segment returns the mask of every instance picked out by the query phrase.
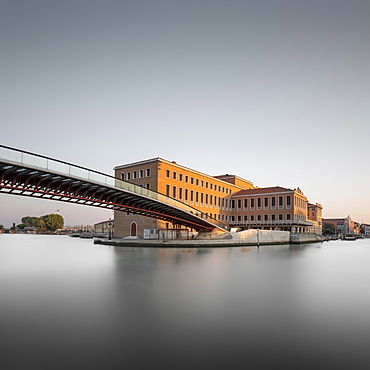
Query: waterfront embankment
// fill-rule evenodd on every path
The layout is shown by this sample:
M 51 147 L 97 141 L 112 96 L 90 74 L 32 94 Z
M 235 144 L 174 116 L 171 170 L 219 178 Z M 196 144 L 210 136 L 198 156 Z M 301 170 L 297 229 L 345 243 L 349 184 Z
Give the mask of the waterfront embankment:
M 93 244 L 98 244 L 120 246 L 155 247 L 223 247 L 246 246 L 273 245 L 277 245 L 293 243 L 303 243 L 322 242 L 322 236 L 318 234 L 293 234 L 288 231 L 250 229 L 239 232 L 232 232 L 223 235 L 219 238 L 205 239 L 207 238 L 184 239 L 159 240 L 157 239 L 142 239 L 134 237 L 131 237 L 119 239 L 95 239 Z

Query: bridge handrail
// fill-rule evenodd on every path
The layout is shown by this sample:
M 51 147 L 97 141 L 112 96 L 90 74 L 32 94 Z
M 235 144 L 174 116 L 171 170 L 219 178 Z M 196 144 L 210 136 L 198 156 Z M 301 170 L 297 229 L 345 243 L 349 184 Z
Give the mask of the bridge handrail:
M 68 175 L 77 178 L 122 189 L 130 192 L 149 197 L 181 209 L 185 211 L 208 221 L 218 227 L 228 229 L 225 224 L 187 204 L 150 189 L 145 188 L 135 184 L 116 178 L 113 176 L 81 166 L 73 164 L 60 160 L 7 146 L 0 144 L 0 159 L 8 163 L 16 163 L 26 165 L 64 175 Z M 67 166 L 64 171 L 63 166 Z

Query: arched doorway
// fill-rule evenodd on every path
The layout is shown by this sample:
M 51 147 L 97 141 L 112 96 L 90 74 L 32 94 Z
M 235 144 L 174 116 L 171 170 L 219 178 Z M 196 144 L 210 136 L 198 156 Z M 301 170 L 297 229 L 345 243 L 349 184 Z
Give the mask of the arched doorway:
M 137 226 L 136 222 L 132 222 L 131 224 L 130 231 L 130 236 L 137 236 Z

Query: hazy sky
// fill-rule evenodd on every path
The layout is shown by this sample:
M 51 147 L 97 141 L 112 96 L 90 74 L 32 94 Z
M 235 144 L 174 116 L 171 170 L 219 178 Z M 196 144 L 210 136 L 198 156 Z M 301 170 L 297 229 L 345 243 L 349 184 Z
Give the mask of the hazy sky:
M 0 5 L 1 107 L 1 143 L 70 162 L 111 174 L 116 165 L 159 156 L 211 175 L 230 173 L 246 178 L 259 187 L 278 185 L 291 188 L 300 187 L 310 201 L 323 203 L 325 217 L 346 217 L 349 213 L 356 221 L 370 223 L 370 210 L 368 161 L 370 157 L 370 0 L 181 0 L 115 0 L 86 1 L 80 0 L 2 0 Z M 0 194 L 0 223 L 9 226 L 25 215 L 39 216 L 59 210 L 68 225 L 96 223 L 111 216 L 111 212 L 88 207 Z

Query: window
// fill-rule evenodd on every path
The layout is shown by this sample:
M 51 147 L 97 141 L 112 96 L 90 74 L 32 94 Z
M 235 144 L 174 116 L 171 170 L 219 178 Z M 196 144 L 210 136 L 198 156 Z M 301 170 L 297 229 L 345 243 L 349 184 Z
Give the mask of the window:
M 247 210 L 248 208 L 248 199 L 246 199 L 248 198 L 244 199 L 244 209 Z
M 212 206 L 213 202 L 212 204 L 213 200 L 213 196 L 212 195 L 208 196 L 210 197 L 209 200 L 210 205 Z
M 129 171 L 126 175 L 126 180 L 129 181 L 130 181 L 131 177 L 131 173 Z
M 271 208 L 274 209 L 276 208 L 276 197 L 272 197 L 271 200 Z
M 166 187 L 166 196 L 168 196 L 169 198 L 170 194 L 170 185 L 167 184 Z
M 190 200 L 193 204 L 194 200 L 194 192 L 195 191 L 191 190 L 190 195 Z
M 188 189 L 185 189 L 185 200 L 187 203 L 188 199 Z
M 199 179 L 196 179 L 196 186 L 199 186 Z
M 291 197 L 289 194 L 286 198 L 286 208 L 289 209 L 291 208 Z
M 148 189 L 150 189 L 150 184 L 148 182 L 146 185 L 147 190 Z
M 166 177 L 169 178 L 170 178 L 170 170 L 166 170 Z
M 199 192 L 196 192 L 196 203 L 200 202 L 199 201 Z
M 260 210 L 262 206 L 262 198 L 257 198 L 257 209 Z
M 191 184 L 194 184 L 194 178 L 192 176 L 191 178 L 190 181 L 191 179 Z
M 240 210 L 242 205 L 242 201 L 243 200 L 239 199 L 237 201 L 237 206 L 238 210 Z
M 283 196 L 279 196 L 278 198 L 278 202 L 280 203 L 278 203 L 279 209 L 282 209 L 283 207 Z
M 251 215 L 250 217 L 252 222 L 253 221 L 254 221 L 255 218 L 254 215 Z
M 176 186 L 173 186 L 173 198 L 176 198 Z
M 287 220 L 291 220 L 291 214 L 286 214 L 286 218 Z
M 227 211 L 228 208 L 228 199 L 225 199 L 225 205 Z
M 208 188 L 209 184 L 210 183 L 206 182 L 206 188 Z
M 281 214 L 279 214 L 278 217 L 279 220 L 283 220 L 283 215 Z
M 183 181 L 183 175 L 181 174 L 179 174 L 179 181 Z
M 173 179 L 176 180 L 177 174 L 176 172 L 173 172 Z
M 204 181 L 201 181 L 201 187 L 204 187 Z
M 264 215 L 264 221 L 268 221 L 268 215 Z
M 186 174 L 185 178 L 185 182 L 188 183 L 188 176 Z
M 136 179 L 137 177 L 137 171 L 133 171 L 132 176 L 133 179 Z
M 246 215 L 244 215 L 244 221 L 247 221 L 248 220 L 248 216 Z
M 121 180 L 125 180 L 125 173 L 121 173 Z
M 206 192 L 205 197 L 205 204 L 208 205 L 208 195 Z
M 151 173 L 151 171 L 149 167 L 147 170 L 146 168 L 146 177 L 150 177 Z
M 251 199 L 250 200 L 250 204 L 251 210 L 254 210 L 255 199 L 253 198 Z
M 239 214 L 237 217 L 238 222 L 241 222 L 241 217 Z M 234 217 L 233 215 L 232 217 Z
M 179 188 L 179 199 L 182 199 L 183 191 L 183 189 L 181 188 Z
M 230 202 L 230 207 L 232 211 L 235 207 L 235 200 L 231 199 Z
M 257 220 L 260 221 L 261 221 L 261 215 L 257 215 Z
M 271 220 L 274 221 L 275 221 L 276 217 L 275 215 L 271 215 Z
M 268 209 L 268 205 L 269 201 L 268 203 L 269 198 L 267 197 L 265 197 L 264 200 L 264 208 L 267 209 Z
M 212 191 L 213 187 L 213 184 L 211 182 L 210 184 L 210 188 Z
M 140 170 L 139 171 L 139 178 L 143 178 L 144 176 L 144 170 L 142 169 Z

